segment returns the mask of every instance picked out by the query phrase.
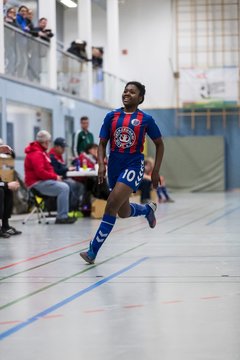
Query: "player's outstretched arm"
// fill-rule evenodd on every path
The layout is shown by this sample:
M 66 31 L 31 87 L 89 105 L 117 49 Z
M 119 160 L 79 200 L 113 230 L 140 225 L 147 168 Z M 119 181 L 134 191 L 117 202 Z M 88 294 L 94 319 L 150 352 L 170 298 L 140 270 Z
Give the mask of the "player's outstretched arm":
M 104 139 L 100 139 L 98 151 L 98 163 L 99 167 L 98 172 L 98 182 L 99 184 L 103 183 L 104 178 L 106 173 L 106 166 L 104 161 L 106 157 L 106 148 L 108 140 Z
M 151 177 L 152 177 L 152 181 L 153 187 L 156 189 L 158 187 L 159 181 L 159 173 L 161 165 L 164 152 L 164 144 L 161 137 L 156 139 L 153 139 L 154 145 L 155 143 L 156 151 L 155 158 L 155 162 Z

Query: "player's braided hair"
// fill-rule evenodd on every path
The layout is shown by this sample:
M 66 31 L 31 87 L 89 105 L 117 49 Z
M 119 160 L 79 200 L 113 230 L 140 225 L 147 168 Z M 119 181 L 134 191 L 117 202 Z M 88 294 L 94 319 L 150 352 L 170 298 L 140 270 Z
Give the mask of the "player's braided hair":
M 139 104 L 143 103 L 146 90 L 145 91 L 145 86 L 139 82 L 135 81 L 131 81 L 127 83 L 125 87 L 125 88 L 129 85 L 134 85 L 139 89 L 140 93 L 141 94 L 139 94 L 142 98 L 141 102 Z

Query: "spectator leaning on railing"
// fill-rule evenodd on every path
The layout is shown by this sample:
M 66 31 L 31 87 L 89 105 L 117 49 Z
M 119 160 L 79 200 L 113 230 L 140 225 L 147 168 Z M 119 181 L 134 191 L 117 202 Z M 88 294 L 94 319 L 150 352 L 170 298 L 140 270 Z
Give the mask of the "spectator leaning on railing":
M 14 7 L 10 7 L 12 8 L 7 9 L 6 15 L 4 19 L 7 24 L 8 22 L 8 24 L 13 26 L 17 26 L 16 19 L 16 11 Z
M 74 41 L 71 44 L 70 48 L 66 51 L 76 56 L 85 61 L 88 61 L 88 58 L 86 50 L 86 45 L 87 45 L 86 41 L 80 40 L 78 39 Z
M 18 10 L 18 12 L 16 18 L 16 22 L 19 28 L 20 28 L 25 32 L 29 32 L 30 30 L 29 26 L 28 25 L 28 21 L 27 17 L 29 9 L 25 6 L 20 6 Z
M 51 30 L 52 29 L 47 29 L 47 19 L 43 17 L 43 18 L 40 19 L 38 23 L 38 27 L 33 28 L 34 32 L 37 32 L 38 36 L 43 40 L 50 42 L 50 40 L 54 35 Z

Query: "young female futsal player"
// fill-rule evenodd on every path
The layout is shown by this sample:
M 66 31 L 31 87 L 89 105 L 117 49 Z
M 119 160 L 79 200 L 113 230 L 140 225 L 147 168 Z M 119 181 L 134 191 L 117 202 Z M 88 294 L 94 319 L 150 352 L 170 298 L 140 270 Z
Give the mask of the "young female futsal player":
M 129 198 L 132 192 L 137 190 L 144 174 L 144 157 L 142 153 L 146 132 L 150 137 L 156 146 L 155 164 L 151 175 L 153 187 L 157 188 L 159 180 L 159 172 L 164 150 L 164 148 L 160 130 L 151 116 L 138 109 L 138 105 L 144 102 L 145 88 L 140 82 L 130 81 L 125 87 L 122 97 L 123 107 L 107 114 L 100 131 L 100 139 L 98 155 L 99 170 L 98 173 L 98 180 L 101 185 L 105 176 L 106 168 L 104 161 L 108 140 L 110 140 L 110 154 L 108 164 L 108 177 L 110 189 L 112 190 L 108 198 L 103 219 L 93 239 L 90 243 L 89 248 L 87 252 L 81 252 L 80 255 L 87 263 L 93 264 L 99 250 L 114 226 L 117 214 L 122 218 L 133 217 L 144 215 L 151 228 L 155 228 L 156 222 L 155 213 L 157 206 L 154 202 L 143 205 L 133 203 L 129 203 Z

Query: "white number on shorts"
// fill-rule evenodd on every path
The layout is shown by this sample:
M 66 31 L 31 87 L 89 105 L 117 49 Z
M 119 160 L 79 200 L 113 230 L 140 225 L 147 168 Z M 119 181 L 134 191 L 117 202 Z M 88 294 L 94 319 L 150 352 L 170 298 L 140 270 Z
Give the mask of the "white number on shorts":
M 130 170 L 130 171 L 127 169 L 126 169 L 124 174 L 123 177 L 124 178 L 126 177 L 128 181 L 128 182 L 132 182 L 136 175 L 136 172 L 134 170 Z

